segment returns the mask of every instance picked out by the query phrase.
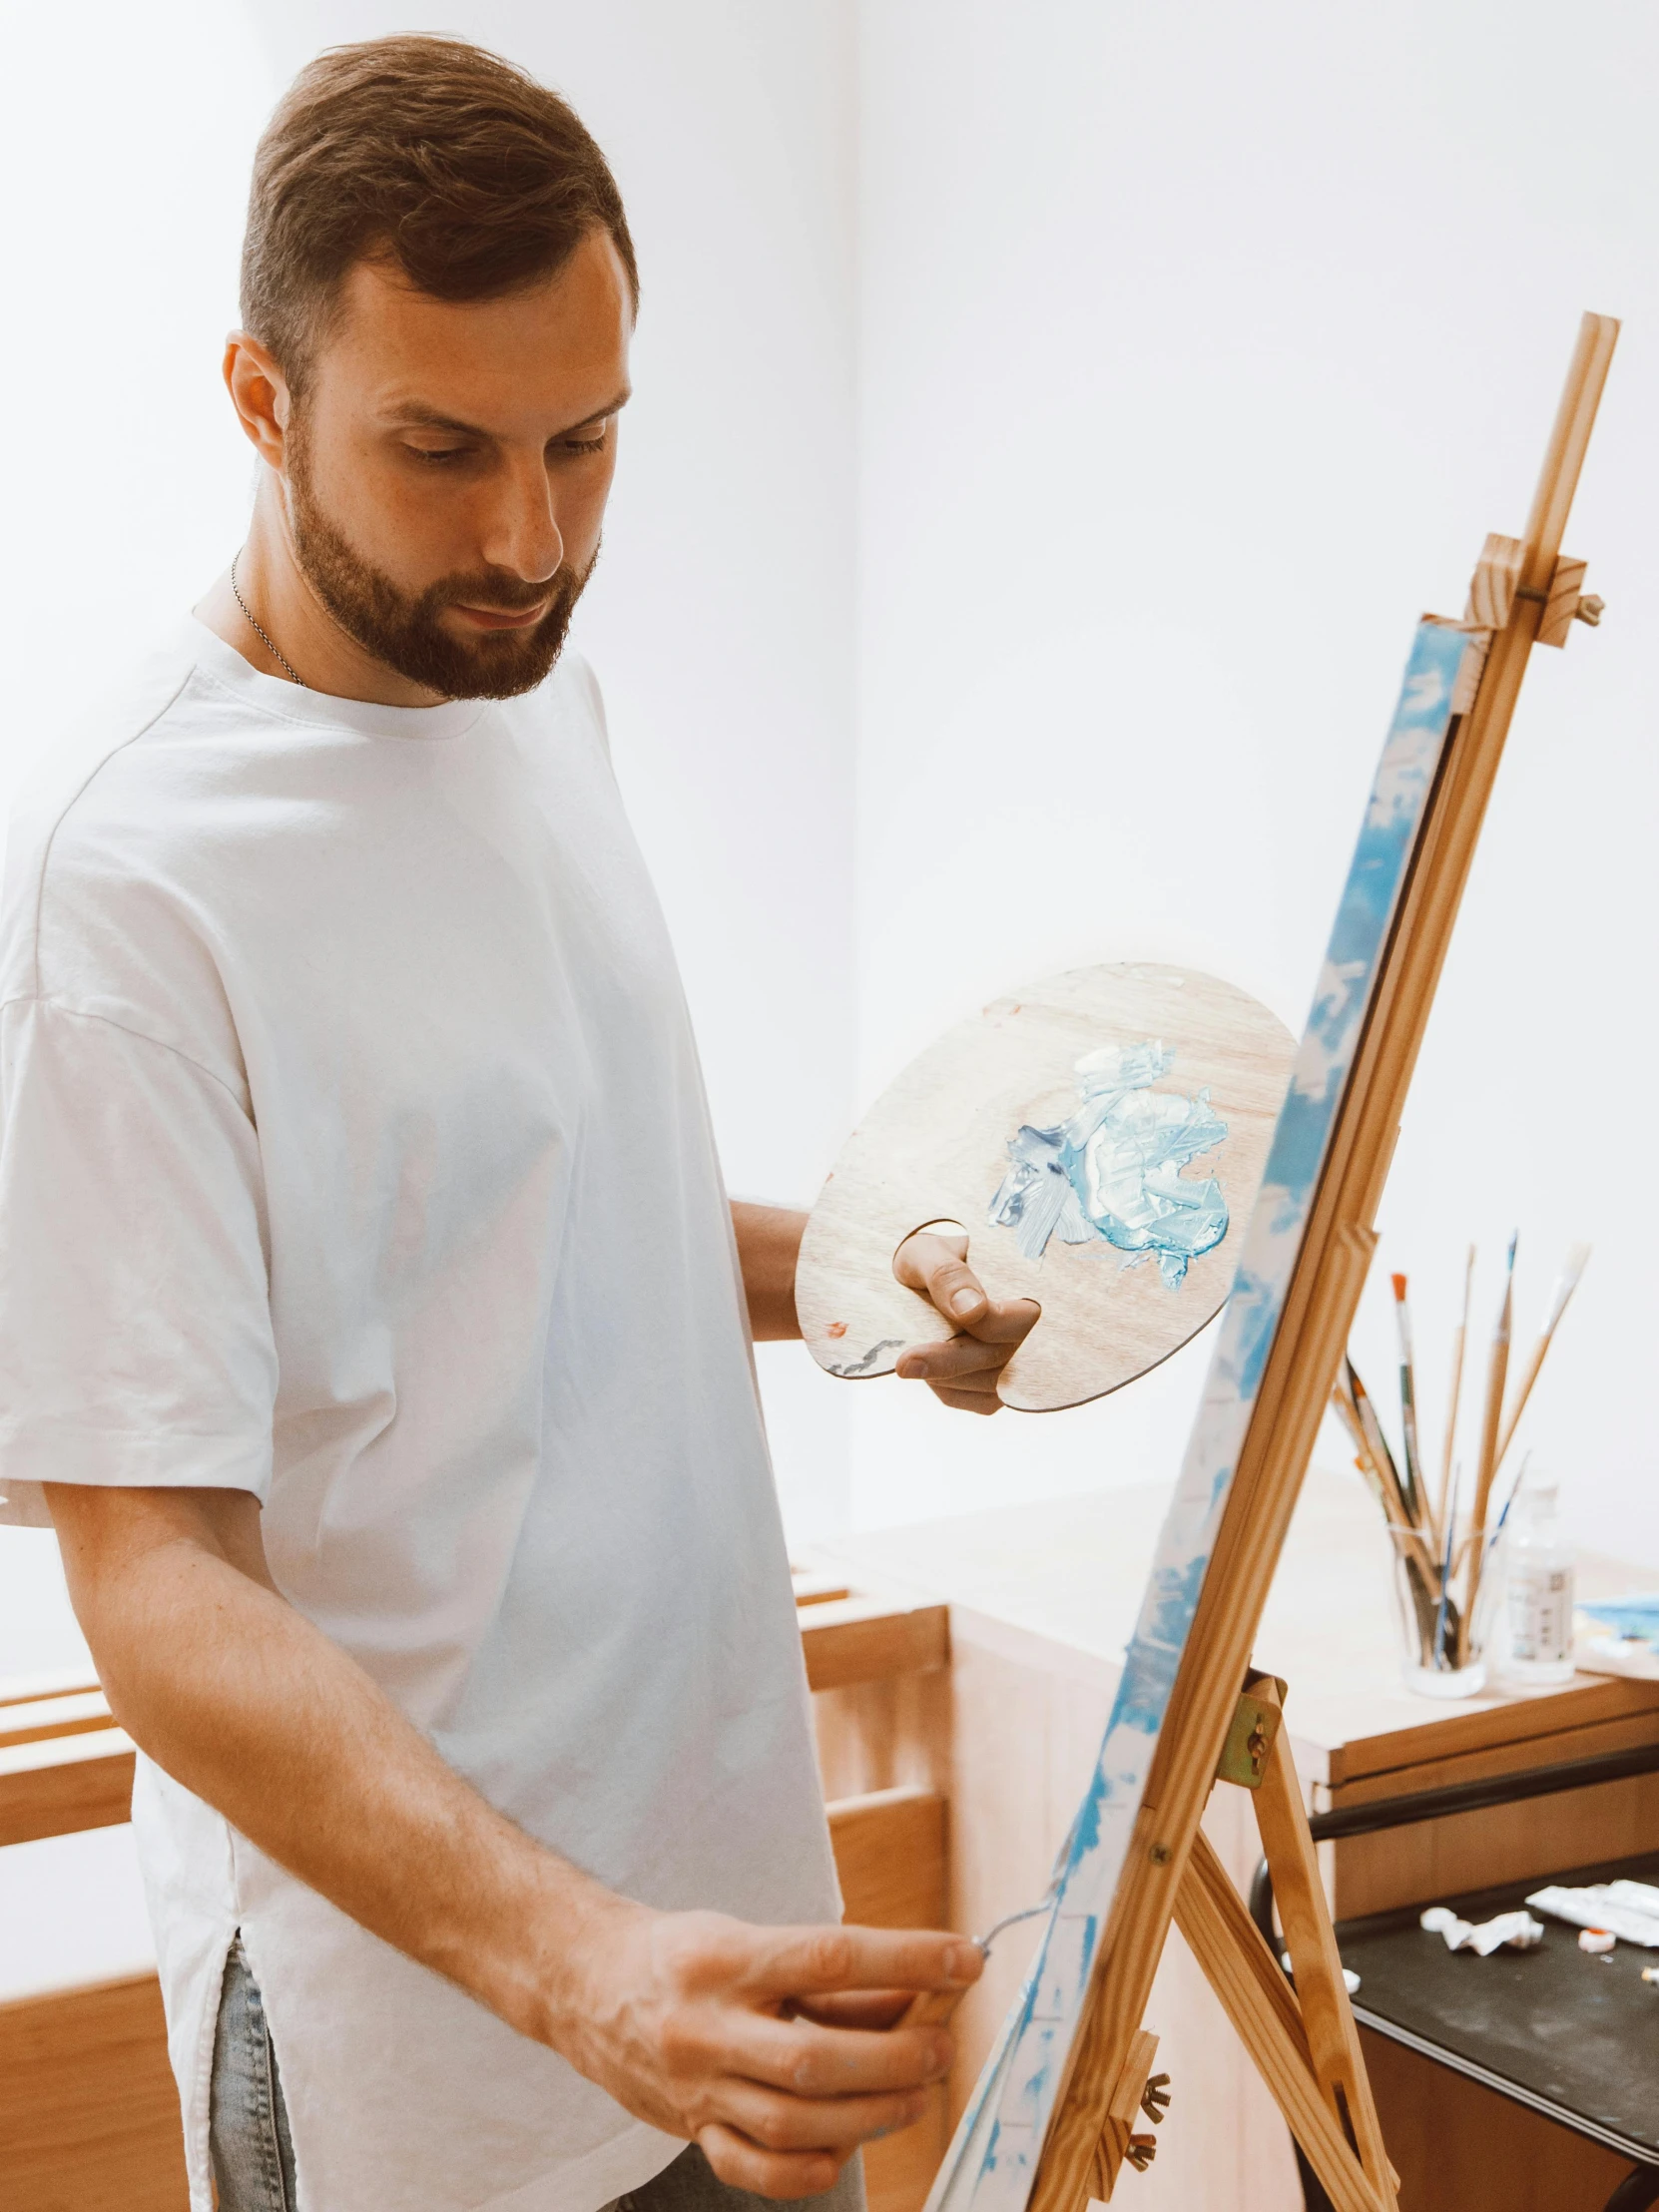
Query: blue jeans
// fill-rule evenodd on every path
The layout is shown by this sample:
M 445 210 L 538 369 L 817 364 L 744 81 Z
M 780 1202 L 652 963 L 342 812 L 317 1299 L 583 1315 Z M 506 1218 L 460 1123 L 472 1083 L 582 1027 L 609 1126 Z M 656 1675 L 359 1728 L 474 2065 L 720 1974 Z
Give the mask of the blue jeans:
M 259 1988 L 238 1935 L 227 1960 L 216 2032 L 212 2077 L 210 2139 L 218 2212 L 298 2212 L 292 2147 L 277 2062 Z M 604 2212 L 751 2212 L 772 2202 L 719 2180 L 700 2147 L 693 2143 L 649 2181 L 617 2199 Z M 830 2191 L 799 2202 L 802 2212 L 865 2212 L 860 2160 L 854 2155 Z
M 234 1941 L 225 1968 L 215 2039 L 211 2087 L 210 2149 L 219 2212 L 297 2212 L 293 2155 L 277 2063 L 259 1986 L 248 1963 L 239 1933 Z

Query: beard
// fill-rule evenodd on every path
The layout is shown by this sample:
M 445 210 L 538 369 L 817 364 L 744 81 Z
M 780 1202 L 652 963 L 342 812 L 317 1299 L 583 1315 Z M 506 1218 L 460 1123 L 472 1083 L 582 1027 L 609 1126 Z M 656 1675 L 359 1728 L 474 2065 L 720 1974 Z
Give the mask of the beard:
M 580 572 L 561 565 L 551 580 L 536 584 L 492 570 L 448 575 L 412 595 L 367 561 L 323 511 L 316 494 L 303 435 L 289 440 L 288 511 L 296 563 L 328 614 L 360 647 L 407 680 L 448 699 L 516 697 L 535 688 L 547 677 L 563 648 L 575 607 L 598 561 L 598 548 Z M 440 627 L 445 608 L 464 603 L 512 613 L 540 604 L 552 589 L 552 602 L 543 618 L 528 630 L 484 633 L 468 643 L 456 639 Z

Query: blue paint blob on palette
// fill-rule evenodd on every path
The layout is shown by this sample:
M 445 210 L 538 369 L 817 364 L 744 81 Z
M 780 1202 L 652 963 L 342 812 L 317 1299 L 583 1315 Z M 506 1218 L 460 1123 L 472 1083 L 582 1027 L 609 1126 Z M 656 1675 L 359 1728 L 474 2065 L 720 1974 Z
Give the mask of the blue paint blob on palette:
M 1080 1809 L 1042 1942 L 928 2197 L 929 2212 L 1024 2212 L 1084 1999 L 1096 1931 L 1105 1927 L 1261 1379 L 1276 1335 L 1336 1116 L 1356 1058 L 1379 968 L 1450 725 L 1454 690 L 1469 638 L 1459 629 L 1424 622 L 1416 632 L 1397 708 L 1377 773 L 1308 1021 L 1243 1246 L 1198 1413 L 1094 1772 Z
M 1177 1055 L 1159 1039 L 1130 1046 L 1105 1046 L 1076 1062 L 1080 1106 L 1065 1122 L 1043 1129 L 1023 1123 L 1007 1146 L 1010 1166 L 989 1206 L 990 1223 L 1015 1230 L 1022 1256 L 1039 1262 L 1053 1236 L 1068 1244 L 1104 1243 L 1126 1254 L 1125 1269 L 1155 1257 L 1166 1289 L 1179 1291 L 1193 1261 L 1222 1243 L 1231 1220 L 1220 1181 L 1213 1175 L 1192 1178 L 1186 1171 L 1195 1160 L 1225 1143 L 1229 1126 L 1212 1108 L 1208 1085 L 1192 1096 L 1151 1088 L 1175 1066 Z

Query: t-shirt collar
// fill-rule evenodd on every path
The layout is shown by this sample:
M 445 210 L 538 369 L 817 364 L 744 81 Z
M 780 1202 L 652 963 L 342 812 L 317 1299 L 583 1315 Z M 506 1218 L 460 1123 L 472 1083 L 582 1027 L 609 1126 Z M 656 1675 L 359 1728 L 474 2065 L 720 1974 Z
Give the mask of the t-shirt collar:
M 252 707 L 289 721 L 336 729 L 344 728 L 367 736 L 440 741 L 460 736 L 473 727 L 492 703 L 482 699 L 455 699 L 427 708 L 405 708 L 334 697 L 262 673 L 193 614 L 186 629 L 186 643 L 195 660 Z

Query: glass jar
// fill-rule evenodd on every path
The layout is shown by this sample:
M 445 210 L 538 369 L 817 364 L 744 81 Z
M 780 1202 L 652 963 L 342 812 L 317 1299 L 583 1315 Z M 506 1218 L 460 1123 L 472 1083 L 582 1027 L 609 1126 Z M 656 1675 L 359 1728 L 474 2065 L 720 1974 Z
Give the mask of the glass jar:
M 1427 1530 L 1390 1526 L 1394 1560 L 1393 1586 L 1403 1645 L 1402 1678 L 1411 1692 L 1431 1698 L 1452 1700 L 1479 1695 L 1487 1684 L 1486 1640 L 1498 1578 L 1491 1573 L 1490 1538 L 1480 1538 L 1481 1568 L 1471 1608 L 1466 1601 L 1476 1534 L 1465 1527 L 1455 1535 L 1448 1552 Z M 1443 1602 L 1440 1576 L 1449 1556 L 1450 1570 Z

